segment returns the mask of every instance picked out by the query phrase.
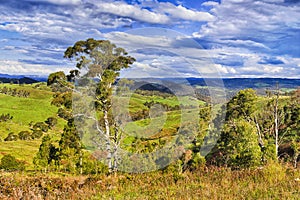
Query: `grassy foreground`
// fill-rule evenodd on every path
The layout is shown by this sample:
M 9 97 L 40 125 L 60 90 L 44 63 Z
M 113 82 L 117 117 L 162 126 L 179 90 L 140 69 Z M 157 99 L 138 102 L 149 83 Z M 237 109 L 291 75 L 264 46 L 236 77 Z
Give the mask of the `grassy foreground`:
M 300 171 L 286 166 L 282 166 L 278 164 L 271 164 L 261 169 L 257 169 L 238 171 L 232 171 L 227 168 L 204 168 L 198 169 L 192 172 L 187 172 L 180 174 L 164 171 L 155 172 L 143 174 L 125 174 L 105 175 L 89 177 L 85 176 L 66 176 L 46 174 L 31 174 L 18 174 L 4 173 L 0 174 L 0 199 L 300 199 Z

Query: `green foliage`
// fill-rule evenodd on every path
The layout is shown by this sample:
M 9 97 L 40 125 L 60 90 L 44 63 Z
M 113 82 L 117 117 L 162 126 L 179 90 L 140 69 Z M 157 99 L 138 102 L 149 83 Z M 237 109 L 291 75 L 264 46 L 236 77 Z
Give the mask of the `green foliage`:
M 86 175 L 95 174 L 106 174 L 108 173 L 108 169 L 107 165 L 106 165 L 102 162 L 98 160 L 92 155 L 88 152 L 83 152 L 82 161 L 82 173 Z
M 63 71 L 58 71 L 60 72 L 51 73 L 48 77 L 47 81 L 47 85 L 50 86 L 54 84 L 61 84 L 61 83 L 66 81 L 67 80 L 65 75 Z
M 67 91 L 68 92 L 62 92 L 64 93 L 57 92 L 54 96 L 53 100 L 52 100 L 51 104 L 54 105 L 58 107 L 63 106 L 68 109 L 71 109 L 72 107 L 72 93 Z
M 57 155 L 58 149 L 52 144 L 51 137 L 48 135 L 47 135 L 43 137 L 42 142 L 39 148 L 39 150 L 37 154 L 34 158 L 33 162 L 36 168 L 37 169 L 41 169 L 47 172 L 48 170 L 49 165 L 56 162 L 58 159 L 58 153 Z
M 63 151 L 65 149 L 70 148 L 75 149 L 75 153 L 77 153 L 79 154 L 82 147 L 81 143 L 81 139 L 79 134 L 75 126 L 74 121 L 72 118 L 70 121 L 69 119 L 67 126 L 65 126 L 64 131 L 59 142 L 60 149 Z
M 0 165 L 0 169 L 3 169 L 7 171 L 23 171 L 25 168 L 24 162 L 19 161 L 13 156 L 9 154 L 7 154 L 2 157 Z
M 65 126 L 64 131 L 59 142 L 59 159 L 60 163 L 64 169 L 72 173 L 74 173 L 79 172 L 80 168 L 82 169 L 82 158 L 83 154 L 82 149 L 83 149 L 80 136 L 75 126 L 73 118 L 72 120 L 71 118 L 68 122 L 67 126 Z
M 107 159 L 109 161 L 109 165 L 110 171 L 112 168 L 112 163 L 114 159 L 112 155 L 115 155 L 114 151 L 116 151 L 111 144 L 114 142 L 118 142 L 116 138 L 120 138 L 118 130 L 113 132 L 110 130 L 117 130 L 117 129 L 112 121 L 110 113 L 112 105 L 111 106 L 113 88 L 112 87 L 120 73 L 120 70 L 130 67 L 130 65 L 136 60 L 132 57 L 127 55 L 128 53 L 122 48 L 120 48 L 113 44 L 109 41 L 105 40 L 95 40 L 92 38 L 90 38 L 85 41 L 80 41 L 76 42 L 73 46 L 67 48 L 64 55 L 65 58 L 76 59 L 77 63 L 76 67 L 80 70 L 85 68 L 86 74 L 82 76 L 82 80 L 86 80 L 89 78 L 98 78 L 100 81 L 94 84 L 96 88 L 95 101 L 95 105 L 97 112 L 103 114 L 103 121 L 104 123 L 100 125 L 104 127 L 106 136 L 107 136 L 108 140 L 113 136 L 115 140 L 108 141 L 106 143 L 106 148 L 108 152 Z
M 256 110 L 256 102 L 258 97 L 257 96 L 255 90 L 251 89 L 246 89 L 238 92 L 238 94 L 231 99 L 227 104 L 226 109 L 227 109 L 226 112 L 225 120 L 228 121 L 232 119 L 237 119 L 243 117 L 241 118 L 248 119 Z
M 258 166 L 261 164 L 261 150 L 258 144 L 257 136 L 255 126 L 246 121 L 241 120 L 236 123 L 234 128 L 232 129 L 234 130 L 229 130 L 227 131 L 233 131 L 233 133 L 229 132 L 229 137 L 233 136 L 230 134 L 234 134 L 232 140 L 226 145 L 229 147 L 226 151 L 226 153 L 230 154 L 229 157 L 228 164 L 230 167 L 237 168 L 246 168 Z
M 252 120 L 253 115 L 256 110 L 256 105 L 257 97 L 255 91 L 251 89 L 245 89 L 247 90 L 242 90 L 228 102 L 226 106 L 227 108 L 225 116 L 225 122 L 223 126 L 220 138 L 213 152 L 209 155 L 207 157 L 209 160 L 214 162 L 218 165 L 223 165 L 228 166 L 232 168 L 244 168 L 253 167 L 257 166 L 261 164 L 262 154 L 262 150 L 259 143 L 256 126 Z

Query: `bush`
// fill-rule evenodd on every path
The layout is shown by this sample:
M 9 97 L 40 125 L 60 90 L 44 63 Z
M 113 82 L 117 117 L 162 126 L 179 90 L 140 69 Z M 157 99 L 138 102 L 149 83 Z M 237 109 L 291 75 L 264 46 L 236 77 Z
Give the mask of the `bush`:
M 15 157 L 9 154 L 8 154 L 3 157 L 2 157 L 0 165 L 0 169 L 3 169 L 7 171 L 16 171 L 18 170 L 23 171 L 25 168 L 24 162 L 17 161 Z
M 70 92 L 65 92 L 63 93 L 57 93 L 54 95 L 54 99 L 52 100 L 51 104 L 56 106 L 58 107 L 63 106 L 67 108 L 67 109 L 71 109 L 72 107 L 72 93 Z
M 34 130 L 40 130 L 44 132 L 47 132 L 48 130 L 48 125 L 43 122 L 37 122 L 33 127 Z
M 66 120 L 68 120 L 72 119 L 72 114 L 66 110 L 62 108 L 61 107 L 58 111 L 58 116 Z
M 43 132 L 40 130 L 33 130 L 32 135 L 31 133 L 31 138 L 34 139 L 38 139 L 42 137 L 43 136 Z
M 1 115 L 0 116 L 0 122 L 5 122 L 12 119 L 14 117 L 9 114 L 3 114 Z
M 51 117 L 47 118 L 47 120 L 45 122 L 48 126 L 50 128 L 54 127 L 57 123 L 58 120 L 54 117 Z
M 66 81 L 66 77 L 63 71 L 58 71 L 60 72 L 57 72 L 50 74 L 47 81 L 47 85 L 49 86 L 56 83 L 61 84 L 61 82 L 62 82 Z
M 5 141 L 17 141 L 18 137 L 17 135 L 12 132 L 10 133 L 9 134 L 4 140 Z
M 19 135 L 19 139 L 23 140 L 27 140 L 31 139 L 31 135 L 29 131 L 21 131 L 20 133 L 19 131 L 18 137 Z
M 93 156 L 94 155 L 91 155 L 87 152 L 85 152 L 83 156 L 83 161 L 82 170 L 83 174 L 104 174 L 108 173 L 108 169 L 107 165 L 104 164 Z M 80 170 L 79 166 L 78 165 L 78 170 Z

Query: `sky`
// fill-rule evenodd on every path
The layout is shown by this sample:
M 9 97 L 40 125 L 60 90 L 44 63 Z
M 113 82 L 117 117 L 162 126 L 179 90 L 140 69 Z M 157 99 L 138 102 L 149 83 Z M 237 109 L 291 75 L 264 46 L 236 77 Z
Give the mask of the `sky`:
M 189 0 L 165 0 L 161 1 L 155 0 L 0 0 L 0 73 L 9 74 L 38 75 L 45 76 L 56 71 L 68 71 L 74 68 L 76 62 L 63 58 L 65 50 L 79 40 L 86 40 L 87 38 L 106 39 L 125 49 L 137 60 L 130 70 L 122 72 L 123 76 L 138 77 L 170 77 L 174 76 L 189 77 L 199 77 L 203 76 L 218 77 L 268 77 L 299 78 L 300 70 L 300 0 L 225 0 L 221 1 Z

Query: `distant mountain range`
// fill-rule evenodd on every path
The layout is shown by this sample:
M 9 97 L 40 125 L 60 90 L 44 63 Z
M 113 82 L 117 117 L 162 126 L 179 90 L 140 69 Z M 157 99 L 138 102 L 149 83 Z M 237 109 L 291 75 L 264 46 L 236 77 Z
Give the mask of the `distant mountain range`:
M 166 78 L 154 79 L 150 78 L 132 79 L 139 83 L 140 86 L 142 82 L 143 83 L 140 89 L 147 90 L 167 90 L 162 86 L 158 85 L 170 85 L 170 83 L 174 83 L 178 86 L 184 84 L 182 85 L 188 84 L 194 87 L 201 86 L 224 87 L 230 90 L 238 90 L 246 88 L 260 89 L 267 88 L 274 89 L 278 83 L 280 88 L 293 89 L 300 87 L 300 79 L 273 78 L 225 78 L 221 80 L 219 79 L 207 78 L 195 78 L 191 77 L 189 78 Z M 9 82 L 17 83 L 21 83 L 30 84 L 38 82 L 46 82 L 48 78 L 44 76 L 32 75 L 17 75 L 1 74 L 0 72 L 0 81 L 4 83 L 11 83 Z M 153 81 L 158 81 L 156 85 Z
M 178 85 L 186 85 L 188 84 L 194 87 L 200 86 L 219 87 L 224 87 L 227 89 L 238 90 L 248 88 L 252 88 L 256 89 L 265 88 L 273 89 L 277 87 L 277 83 L 280 88 L 295 89 L 300 87 L 300 79 L 296 79 L 274 78 L 226 78 L 222 79 L 206 78 L 194 78 L 164 78 L 154 79 L 150 78 L 132 79 L 139 83 L 139 85 L 143 85 L 140 83 L 149 83 L 145 86 L 142 86 L 141 90 L 142 89 L 150 90 L 154 87 L 159 87 L 156 85 L 164 85 L 164 86 L 173 84 Z
M 36 75 L 14 75 L 4 74 L 0 74 L 0 82 L 5 83 L 11 83 L 11 82 L 15 83 L 19 83 L 24 84 L 22 83 L 29 84 L 30 84 L 38 82 L 45 82 L 47 81 L 47 77 L 40 76 Z
M 296 79 L 276 78 L 224 78 L 223 81 L 224 87 L 228 89 L 237 89 L 252 88 L 256 89 L 263 88 L 276 88 L 278 83 L 279 88 L 285 88 L 294 89 L 300 87 L 300 79 Z M 193 86 L 197 85 L 202 86 L 207 86 L 205 85 L 214 86 L 220 86 L 220 83 L 223 83 L 218 79 L 213 79 L 191 78 L 187 78 L 188 82 Z M 208 82 L 208 84 L 205 83 Z

